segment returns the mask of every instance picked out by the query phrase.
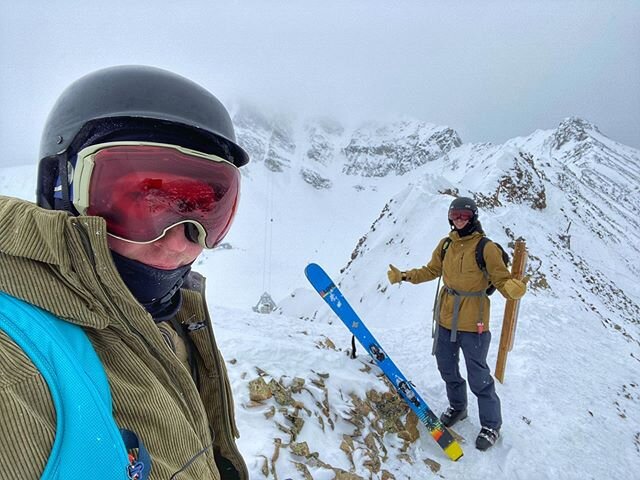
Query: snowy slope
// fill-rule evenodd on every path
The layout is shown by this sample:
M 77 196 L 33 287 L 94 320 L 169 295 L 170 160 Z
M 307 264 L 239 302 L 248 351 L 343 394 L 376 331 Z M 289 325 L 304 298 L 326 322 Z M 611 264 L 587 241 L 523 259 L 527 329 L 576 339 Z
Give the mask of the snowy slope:
M 254 478 L 330 479 L 515 478 L 638 478 L 640 463 L 640 287 L 638 283 L 640 152 L 609 139 L 583 119 L 566 119 L 554 130 L 542 131 L 498 145 L 461 143 L 454 130 L 414 121 L 348 127 L 333 120 L 267 118 L 250 111 L 234 112 L 240 139 L 254 161 L 243 170 L 243 189 L 240 210 L 225 247 L 203 254 L 196 268 L 207 277 L 218 343 L 224 353 L 234 389 L 241 438 L 239 443 Z M 395 361 L 437 413 L 447 406 L 445 390 L 430 353 L 430 319 L 436 284 L 389 286 L 385 276 L 388 262 L 405 269 L 425 264 L 438 240 L 447 233 L 446 210 L 453 194 L 474 195 L 481 208 L 481 220 L 489 236 L 509 249 L 516 238 L 525 237 L 530 253 L 531 290 L 523 301 L 514 349 L 510 354 L 504 384 L 497 386 L 503 405 L 503 437 L 493 450 L 482 454 L 472 447 L 479 427 L 474 397 L 470 394 L 470 417 L 454 429 L 462 438 L 465 455 L 457 464 L 449 461 L 422 428 L 412 426 L 405 409 L 363 353 L 354 361 L 346 356 L 351 336 L 307 284 L 302 271 L 311 260 L 325 267 Z M 33 199 L 35 165 L 0 170 L 0 192 Z M 504 300 L 493 296 L 491 366 L 495 364 Z M 275 314 L 259 315 L 250 310 L 266 289 L 281 307 Z
M 451 153 L 449 165 L 442 165 L 450 185 L 437 173 L 426 175 L 422 182 L 393 197 L 375 226 L 358 248 L 358 256 L 348 267 L 341 286 L 361 305 L 361 313 L 373 323 L 376 336 L 397 339 L 387 350 L 421 386 L 436 378 L 436 386 L 427 389 L 434 398 L 444 399 L 444 386 L 437 384 L 435 361 L 428 356 L 429 343 L 423 336 L 416 340 L 415 331 L 420 329 L 428 336 L 435 284 L 387 286 L 384 276 L 385 262 L 392 261 L 402 269 L 425 264 L 438 240 L 446 234 L 445 211 L 451 197 L 437 192 L 449 192 L 463 186 L 462 194 L 473 194 L 484 206 L 481 220 L 490 237 L 506 246 L 517 237 L 526 238 L 531 257 L 530 270 L 534 292 L 528 295 L 522 305 L 515 350 L 510 356 L 505 385 L 498 388 L 503 404 L 504 424 L 500 458 L 508 453 L 507 463 L 488 463 L 486 472 L 505 478 L 602 478 L 617 475 L 633 479 L 639 464 L 639 427 L 638 348 L 640 337 L 640 293 L 637 282 L 638 221 L 603 208 L 615 209 L 615 199 L 599 200 L 605 185 L 574 183 L 570 191 L 555 182 L 562 172 L 554 169 L 546 158 L 535 157 L 521 146 L 465 146 Z M 490 365 L 495 365 L 497 337 L 500 331 L 503 300 L 493 298 L 492 329 L 496 340 L 490 354 Z M 608 184 L 616 169 L 607 161 L 605 167 L 588 159 L 581 168 L 594 171 L 604 184 Z M 623 241 L 596 232 L 627 224 Z M 478 425 L 475 418 L 456 429 L 466 437 L 472 437 Z M 637 151 L 625 167 L 635 176 L 639 170 Z M 600 215 L 578 212 L 584 205 L 601 207 Z M 638 197 L 625 199 L 633 210 Z M 424 353 L 416 366 L 415 348 Z M 618 182 L 617 189 L 634 188 L 624 182 Z M 611 438 L 617 438 L 615 450 L 610 448 Z M 566 233 L 571 221 L 570 237 Z

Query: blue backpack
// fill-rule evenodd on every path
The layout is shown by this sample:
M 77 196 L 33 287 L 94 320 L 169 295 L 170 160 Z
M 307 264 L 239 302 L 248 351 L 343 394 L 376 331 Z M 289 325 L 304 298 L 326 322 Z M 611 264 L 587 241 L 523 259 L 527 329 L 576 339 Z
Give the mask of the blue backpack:
M 0 292 L 0 327 L 25 353 L 39 370 L 47 384 L 56 410 L 56 432 L 53 447 L 40 480 L 143 480 L 148 478 L 151 468 L 150 456 L 132 431 L 118 429 L 112 414 L 112 398 L 105 371 L 89 339 L 81 327 L 64 321 L 35 306 Z M 138 459 L 131 462 L 127 451 L 138 448 Z M 77 458 L 82 451 L 81 460 Z

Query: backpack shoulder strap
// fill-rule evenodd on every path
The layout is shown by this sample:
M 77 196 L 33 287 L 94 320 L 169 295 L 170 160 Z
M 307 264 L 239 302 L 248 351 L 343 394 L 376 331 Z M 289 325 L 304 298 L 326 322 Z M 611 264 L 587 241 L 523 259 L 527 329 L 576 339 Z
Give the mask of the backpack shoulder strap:
M 486 275 L 487 273 L 486 267 L 486 263 L 484 257 L 484 251 L 486 244 L 492 241 L 487 237 L 483 235 L 480 240 L 476 246 L 475 256 L 476 258 L 476 262 L 480 270 Z
M 53 480 L 79 478 L 81 474 L 78 469 L 91 472 L 91 477 L 98 480 L 130 478 L 128 474 L 130 464 L 123 438 L 113 418 L 111 393 L 104 368 L 84 330 L 80 327 L 65 321 L 35 306 L 0 291 L 0 327 L 25 353 L 40 372 L 48 386 L 56 413 L 56 437 L 41 479 Z
M 446 237 L 443 242 L 442 245 L 441 253 L 440 258 L 441 256 L 441 261 L 443 261 L 447 250 L 452 242 L 452 240 L 450 237 Z

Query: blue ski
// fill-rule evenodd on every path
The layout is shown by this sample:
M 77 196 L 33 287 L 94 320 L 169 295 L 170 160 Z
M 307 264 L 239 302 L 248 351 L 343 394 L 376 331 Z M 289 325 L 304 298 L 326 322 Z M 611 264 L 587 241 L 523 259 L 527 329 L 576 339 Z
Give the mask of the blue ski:
M 389 357 L 347 301 L 331 279 L 319 265 L 311 263 L 305 269 L 305 274 L 309 282 L 363 346 L 396 389 L 401 397 L 415 413 L 447 456 L 456 462 L 463 454 L 462 449 L 451 433 L 442 423 L 406 378 Z

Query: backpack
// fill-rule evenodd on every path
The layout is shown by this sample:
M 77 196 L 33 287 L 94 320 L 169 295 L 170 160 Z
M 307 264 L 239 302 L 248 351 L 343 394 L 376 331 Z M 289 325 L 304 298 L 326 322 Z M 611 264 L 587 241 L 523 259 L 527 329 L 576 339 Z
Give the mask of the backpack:
M 509 256 L 500 244 L 493 242 L 488 237 L 482 237 L 476 246 L 475 257 L 476 263 L 478 267 L 487 279 L 489 276 L 486 267 L 486 263 L 484 257 L 484 248 L 488 242 L 492 242 L 499 248 L 505 267 L 508 267 L 510 260 Z M 441 261 L 443 261 L 447 250 L 452 241 L 448 236 L 443 243 L 441 253 Z M 487 295 L 491 295 L 495 292 L 496 288 L 493 284 L 489 283 L 489 285 L 485 292 Z
M 105 371 L 88 337 L 81 327 L 67 322 L 37 307 L 0 291 L 0 330 L 5 332 L 23 351 L 38 369 L 48 386 L 56 413 L 57 428 L 54 442 L 41 480 L 73 480 L 89 478 L 96 480 L 147 480 L 151 469 L 151 460 L 147 450 L 132 431 L 118 428 L 113 418 L 111 393 Z M 128 455 L 128 451 L 138 448 L 138 460 L 133 460 Z

